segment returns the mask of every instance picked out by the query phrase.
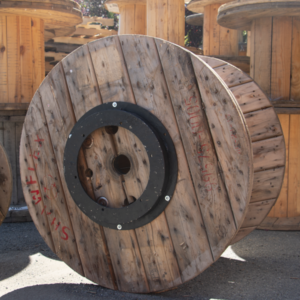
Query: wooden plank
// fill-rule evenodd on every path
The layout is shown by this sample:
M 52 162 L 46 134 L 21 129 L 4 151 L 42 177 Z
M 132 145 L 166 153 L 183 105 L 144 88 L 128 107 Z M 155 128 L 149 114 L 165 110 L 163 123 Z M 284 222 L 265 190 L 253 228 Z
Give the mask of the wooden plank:
M 300 161 L 299 157 L 300 137 L 299 131 L 298 129 L 300 125 L 300 115 L 290 115 L 290 124 L 289 147 L 289 161 L 288 166 L 289 164 L 288 177 L 288 202 L 287 209 L 288 213 L 287 217 L 296 217 L 300 216 L 300 204 L 299 181 L 299 173 Z
M 291 59 L 292 63 L 291 68 L 291 92 L 290 99 L 293 101 L 299 101 L 300 99 L 300 19 L 294 17 L 292 21 L 292 55 Z
M 0 96 L 1 100 L 0 101 L 4 103 L 9 101 L 8 100 L 8 68 L 7 47 L 7 25 L 6 16 L 0 16 Z
M 260 223 L 259 229 L 264 229 L 269 230 L 273 227 L 274 223 L 278 220 L 278 218 L 270 217 L 269 216 L 265 218 L 261 224 Z
M 218 9 L 220 5 L 218 4 L 214 4 L 210 5 L 210 9 L 209 32 L 210 37 L 209 41 L 210 43 L 209 46 L 209 55 L 221 55 L 220 52 L 220 27 L 217 22 Z
M 277 115 L 280 114 L 288 114 L 286 115 L 295 114 L 300 114 L 300 108 L 295 108 L 297 107 L 291 108 L 287 108 L 281 107 L 283 108 L 277 107 L 279 108 L 275 107 L 274 109 Z
M 282 136 L 264 140 L 253 143 L 253 151 L 254 171 L 261 171 L 273 168 L 280 167 L 285 165 L 285 160 L 286 160 L 285 156 L 284 137 Z
M 252 36 L 251 53 L 251 67 L 252 69 L 251 76 L 257 83 L 266 94 L 269 98 L 271 94 L 271 69 L 272 47 L 272 27 L 273 23 L 271 17 L 266 17 L 253 20 L 251 32 Z
M 19 16 L 13 16 L 8 15 L 7 18 L 7 28 L 9 28 L 9 34 L 7 37 L 7 49 L 8 71 L 8 103 L 20 103 L 21 101 L 20 80 L 21 82 L 20 63 L 20 29 Z
M 199 55 L 200 58 L 210 66 L 210 67 L 215 68 L 222 66 L 225 66 L 227 64 L 226 61 L 220 60 L 222 59 L 217 59 L 213 57 L 203 56 L 204 55 Z
M 33 64 L 32 68 L 33 76 L 33 93 L 36 91 L 41 83 L 45 76 L 45 72 L 44 49 L 44 23 L 43 19 L 39 18 L 31 18 L 32 24 L 31 24 L 32 46 L 32 58 Z M 29 103 L 31 100 L 30 98 Z
M 62 180 L 64 192 L 66 196 L 68 208 L 73 226 L 80 258 L 85 276 L 98 283 L 113 289 L 115 288 L 109 264 L 109 257 L 107 257 L 105 241 L 103 241 L 102 230 L 100 226 L 93 222 L 84 214 L 80 210 L 76 205 L 70 195 L 67 187 Z M 48 123 L 51 124 L 49 131 L 54 148 L 55 155 L 61 178 L 63 175 L 63 156 L 65 144 L 71 130 L 75 124 L 75 119 L 62 68 L 60 66 L 53 71 L 39 89 L 44 107 L 45 115 Z M 79 166 L 84 166 L 84 172 L 86 163 L 82 161 L 82 157 L 79 155 Z M 86 232 L 93 232 L 93 236 L 87 235 Z M 92 197 L 95 196 L 88 190 L 88 194 Z M 59 99 L 66 99 L 66 101 L 59 101 Z
M 257 227 L 264 219 L 270 210 L 273 205 L 275 204 L 276 200 L 277 199 L 269 199 L 271 200 L 259 201 L 261 202 L 250 203 L 248 207 L 248 211 L 245 219 L 242 226 L 243 228 L 252 227 Z
M 233 93 L 241 108 L 244 114 L 253 111 L 269 107 L 271 107 L 271 104 L 269 100 L 266 96 L 261 90 L 256 83 L 252 81 L 244 84 L 233 87 L 230 89 Z
M 25 119 L 25 116 L 0 116 L 0 122 L 6 122 L 19 123 L 23 123 Z
M 36 93 L 28 111 L 26 119 L 24 124 L 32 157 L 34 161 L 38 181 L 41 185 L 40 190 L 41 198 L 44 203 L 44 209 L 43 214 L 47 215 L 48 220 L 55 248 L 56 255 L 77 272 L 82 275 L 84 274 L 82 268 L 75 239 L 73 227 L 70 220 L 65 194 L 63 189 L 59 172 L 56 163 L 55 155 L 52 147 L 45 147 L 45 145 L 51 145 L 48 126 L 45 126 L 46 121 L 39 93 Z
M 230 29 L 223 27 L 220 26 L 220 55 L 237 56 L 239 55 L 238 31 L 236 30 Z
M 21 110 L 26 111 L 28 108 L 29 104 L 27 103 L 0 103 L 0 110 L 8 110 L 6 111 L 15 110 Z
M 231 65 L 225 65 L 214 69 L 217 73 L 224 81 L 229 88 L 249 82 L 253 81 L 250 77 L 239 69 Z
M 287 217 L 288 209 L 288 184 L 289 162 L 289 156 L 290 134 L 290 116 L 288 115 L 278 115 L 281 125 L 283 132 L 283 133 L 285 140 L 285 149 L 286 153 L 285 158 L 285 168 L 284 179 L 280 193 L 276 203 L 274 207 L 272 208 L 274 209 L 273 214 L 268 216 L 279 217 Z
M 11 202 L 12 205 L 17 205 L 17 168 L 16 149 L 17 148 L 16 141 L 16 128 L 15 123 L 5 122 L 4 123 L 4 140 L 3 145 L 6 151 L 9 160 L 11 165 L 13 180 L 13 188 Z
M 237 228 L 239 228 L 244 218 L 244 212 L 248 204 L 252 188 L 253 172 L 252 166 L 245 164 L 245 161 L 252 161 L 252 148 L 244 122 L 233 98 L 225 86 L 214 78 L 213 71 L 209 68 L 204 68 L 205 65 L 195 56 L 192 56 L 192 60 L 195 70 L 200 70 L 196 75 L 202 98 L 205 108 L 205 112 L 208 119 L 210 128 L 218 157 L 225 179 L 225 183 L 234 215 Z M 219 102 L 220 96 L 223 100 Z M 244 188 L 237 189 L 236 186 Z
M 19 162 L 20 152 L 20 142 L 23 125 L 23 121 L 22 123 L 17 122 L 19 123 L 15 123 L 15 134 L 16 142 L 15 140 L 16 146 L 16 154 L 15 152 L 16 158 L 16 178 L 17 198 L 17 204 L 21 206 L 27 205 L 26 204 L 22 189 L 22 184 L 20 174 L 20 166 Z
M 238 242 L 246 236 L 250 234 L 250 233 L 256 229 L 256 227 L 251 227 L 249 228 L 241 228 L 238 232 L 234 239 L 231 241 L 231 245 L 232 245 Z
M 119 290 L 134 292 L 147 292 L 149 289 L 144 269 L 142 264 L 142 260 L 135 233 L 134 231 L 118 231 L 106 228 L 104 230 L 110 255 L 112 260 L 112 264 L 114 269 Z M 89 51 L 92 45 L 95 47 L 97 43 L 91 43 L 89 49 L 85 46 L 80 48 L 71 56 L 69 56 L 63 60 L 63 65 L 66 78 L 75 115 L 77 120 L 88 111 L 92 108 L 100 104 L 102 100 L 97 86 L 97 82 L 93 71 L 94 67 L 89 57 Z M 108 55 L 107 51 L 112 51 L 110 54 L 116 59 L 117 64 L 109 67 L 108 69 L 116 67 L 115 70 L 118 71 L 118 57 L 120 54 L 111 47 L 106 48 L 104 44 L 101 46 L 105 48 L 106 55 Z M 125 195 L 122 186 L 115 192 L 119 191 L 119 198 L 124 199 Z M 107 188 L 105 194 L 107 199 L 111 198 L 111 189 Z M 101 196 L 95 186 L 94 189 L 96 198 Z M 130 289 L 128 291 L 128 284 L 127 280 L 131 280 Z M 91 162 L 86 156 L 88 167 Z M 106 90 L 110 90 L 110 86 L 105 85 Z M 97 77 L 100 91 L 101 91 L 101 85 Z M 98 57 L 102 66 L 102 57 Z M 89 91 L 94 91 L 94 86 L 97 91 L 92 93 Z M 115 74 L 118 78 L 120 71 Z M 96 136 L 93 136 L 95 143 Z M 114 38 L 109 38 L 110 42 Z M 100 193 L 104 193 L 102 189 Z M 98 66 L 94 61 L 93 63 Z
M 34 92 L 32 83 L 33 79 L 32 52 L 32 31 L 31 33 L 32 21 L 30 17 L 20 16 L 19 21 L 20 19 L 20 69 L 19 71 L 21 75 L 21 103 L 27 103 L 31 101 Z
M 278 167 L 280 168 L 276 168 L 260 172 L 258 172 L 254 173 L 254 181 L 252 193 L 251 198 L 251 203 L 260 201 L 265 200 L 273 199 L 277 198 L 280 192 L 282 179 L 284 172 L 284 167 Z
M 210 17 L 211 19 L 210 14 L 211 8 L 209 5 L 204 7 L 204 11 L 203 30 L 203 55 L 210 55 Z
M 28 208 L 28 209 L 36 227 L 42 237 L 49 247 L 54 253 L 56 252 L 52 237 L 51 231 L 46 213 L 42 213 L 45 209 L 44 203 L 42 199 L 37 195 L 41 195 L 41 191 L 39 182 L 36 174 L 35 167 L 26 135 L 25 130 L 22 130 L 22 133 L 20 147 L 20 170 L 23 189 L 24 194 Z
M 149 288 L 152 290 L 160 290 L 166 287 L 169 288 L 181 282 L 180 276 L 172 242 L 164 212 L 160 217 L 149 224 L 135 230 L 136 235 L 141 254 L 146 275 L 148 279 Z M 114 101 L 122 101 L 136 103 L 132 93 L 131 86 L 123 58 L 122 51 L 119 44 L 119 40 L 114 38 L 105 44 L 101 43 L 90 44 L 89 46 L 99 88 L 103 103 Z M 115 138 L 121 140 L 121 134 Z M 113 64 L 108 64 L 109 61 L 113 61 Z M 143 176 L 140 181 L 143 182 Z M 119 256 L 118 254 L 113 254 Z
M 276 101 L 277 100 L 289 100 L 290 98 L 291 78 L 290 80 L 291 68 L 292 42 L 292 17 L 274 17 L 273 20 L 272 50 L 271 80 L 271 99 Z
M 253 142 L 282 135 L 280 123 L 273 109 L 274 108 L 268 108 L 248 113 L 244 115 L 245 117 L 252 141 Z
M 171 101 L 154 40 L 140 36 L 121 36 L 120 39 L 133 91 L 137 104 L 143 107 L 160 119 L 168 131 L 175 144 L 177 156 L 183 158 L 178 161 L 179 174 L 178 172 L 178 182 L 174 194 L 170 203 L 165 211 L 167 221 L 174 247 L 182 280 L 184 281 L 189 279 L 207 265 L 212 263 L 212 259 L 211 252 L 204 229 L 200 214 L 199 209 L 195 200 L 196 196 L 189 172 L 182 143 L 179 137 L 180 135 L 176 123 Z M 181 198 L 185 197 L 185 204 L 183 208 Z M 198 236 L 197 240 L 193 239 L 192 236 Z M 138 45 L 132 48 L 132 44 Z M 146 78 L 152 78 L 151 82 Z
M 300 218 L 298 215 L 297 217 L 279 218 L 275 221 L 272 227 L 273 230 L 282 230 L 286 231 L 295 230 L 299 231 L 300 229 Z
M 207 234 L 210 246 L 214 257 L 219 257 L 227 243 L 228 236 L 234 235 L 236 229 L 234 220 L 226 189 L 223 181 L 219 174 L 218 160 L 215 151 L 209 128 L 204 111 L 202 109 L 202 103 L 189 53 L 182 53 L 181 48 L 167 44 L 162 41 L 156 41 L 158 51 L 164 72 L 173 108 L 181 136 L 193 182 L 198 201 L 201 214 Z M 220 234 L 220 228 L 226 228 L 226 234 Z

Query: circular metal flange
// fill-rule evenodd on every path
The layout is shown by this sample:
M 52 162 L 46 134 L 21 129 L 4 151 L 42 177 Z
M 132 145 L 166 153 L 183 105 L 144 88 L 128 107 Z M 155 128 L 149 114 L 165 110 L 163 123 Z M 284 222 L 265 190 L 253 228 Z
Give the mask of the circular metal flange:
M 92 220 L 102 226 L 118 230 L 127 230 L 140 227 L 150 222 L 161 214 L 169 203 L 174 191 L 177 180 L 178 166 L 176 152 L 171 138 L 168 132 L 160 121 L 153 115 L 146 110 L 136 105 L 123 102 L 114 102 L 100 105 L 91 110 L 80 119 L 73 128 L 70 134 L 65 148 L 64 157 L 64 166 L 66 183 L 74 201 L 79 208 Z M 78 155 L 82 145 L 85 140 L 91 133 L 99 128 L 108 126 L 117 126 L 125 128 L 135 134 L 142 142 L 147 152 L 150 164 L 150 171 L 149 180 L 145 189 L 141 197 L 131 204 L 123 208 L 111 208 L 100 205 L 93 200 L 87 195 L 82 186 L 79 179 L 77 167 Z

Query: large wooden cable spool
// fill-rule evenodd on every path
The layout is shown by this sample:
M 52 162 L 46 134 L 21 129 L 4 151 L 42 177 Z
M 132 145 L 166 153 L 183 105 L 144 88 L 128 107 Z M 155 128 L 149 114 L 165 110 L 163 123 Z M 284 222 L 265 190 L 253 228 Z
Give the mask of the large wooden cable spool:
M 250 137 L 241 111 L 232 94 L 217 74 L 200 58 L 178 46 L 162 40 L 144 36 L 125 35 L 105 38 L 81 47 L 62 60 L 49 74 L 39 88 L 29 107 L 22 133 L 20 153 L 21 176 L 25 198 L 34 222 L 41 235 L 52 250 L 74 270 L 102 286 L 129 292 L 145 293 L 169 289 L 193 278 L 216 261 L 236 234 L 243 222 L 252 191 L 253 177 L 252 147 Z M 162 174 L 171 173 L 170 177 L 175 178 L 174 188 L 165 193 L 165 187 L 159 189 L 152 179 L 153 170 L 168 183 L 170 178 Z M 77 188 L 90 196 L 85 202 L 79 203 L 75 192 Z M 163 153 L 163 160 L 156 166 L 160 151 L 155 154 L 149 145 L 156 145 Z M 132 211 L 135 217 L 128 222 L 128 211 Z M 142 195 L 151 186 L 149 199 Z M 169 172 L 177 163 L 179 172 Z M 99 129 L 90 133 L 94 128 L 98 123 Z M 136 207 L 144 214 L 137 215 Z M 74 161 L 74 150 L 78 159 Z M 149 142 L 150 137 L 154 138 L 154 142 Z M 161 209 L 157 216 L 157 206 Z
M 232 243 L 239 241 L 260 225 L 266 217 L 276 202 L 277 198 L 279 197 L 285 174 L 286 154 L 285 143 L 280 121 L 269 99 L 253 79 L 237 68 L 224 61 L 214 58 L 201 56 L 202 59 L 211 66 L 224 81 L 234 95 L 244 115 L 246 123 L 250 132 L 253 150 L 254 176 L 253 190 L 246 217 L 240 230 Z
M 0 225 L 1 225 L 5 218 L 7 214 L 10 205 L 13 185 L 12 184 L 12 173 L 10 164 L 5 150 L 3 146 L 0 143 Z

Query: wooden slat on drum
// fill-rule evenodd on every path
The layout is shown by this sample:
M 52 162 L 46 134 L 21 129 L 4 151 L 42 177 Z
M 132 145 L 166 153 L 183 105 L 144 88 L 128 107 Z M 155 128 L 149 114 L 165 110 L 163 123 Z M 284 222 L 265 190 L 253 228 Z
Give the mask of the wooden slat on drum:
M 235 67 L 227 63 L 214 58 L 201 56 L 222 78 L 231 89 L 244 114 L 247 125 L 249 129 L 252 141 L 253 150 L 254 168 L 255 174 L 250 206 L 247 215 L 240 231 L 231 243 L 234 243 L 240 240 L 256 228 L 264 219 L 274 204 L 280 193 L 284 178 L 286 159 L 286 151 L 282 128 L 270 101 L 256 83 L 247 75 Z
M 103 286 L 129 292 L 145 293 L 172 288 L 194 277 L 208 267 L 219 257 L 242 224 L 252 191 L 253 167 L 250 137 L 238 106 L 229 90 L 211 70 L 200 59 L 177 46 L 148 37 L 130 36 L 115 37 L 102 39 L 79 48 L 55 67 L 40 87 L 30 106 L 22 137 L 21 158 L 22 180 L 26 201 L 30 204 L 31 214 L 36 214 L 35 222 L 41 227 L 41 219 L 45 217 L 43 211 L 49 213 L 45 221 L 49 229 L 39 228 L 44 238 L 47 229 L 52 240 L 47 241 L 57 254 L 73 268 L 88 278 Z M 168 207 L 160 216 L 145 226 L 131 230 L 115 230 L 99 226 L 81 212 L 70 196 L 64 177 L 63 157 L 65 145 L 74 124 L 87 112 L 98 105 L 114 101 L 136 104 L 148 110 L 162 122 L 172 138 L 177 152 L 179 169 L 176 189 Z M 81 183 L 90 197 L 95 200 L 105 197 L 108 207 L 121 207 L 141 194 L 148 181 L 149 164 L 142 144 L 133 133 L 121 128 L 114 134 L 101 127 L 88 137 L 93 142 L 79 153 L 78 168 Z M 40 190 L 42 198 L 39 204 L 33 201 L 28 187 L 37 183 L 48 188 L 51 178 L 50 174 L 54 178 L 56 186 L 50 185 L 55 197 L 59 190 L 60 204 L 50 197 L 47 190 Z M 133 166 L 129 174 L 117 175 L 110 164 L 114 157 L 123 153 L 128 155 Z M 176 64 L 177 80 L 181 82 L 179 91 L 186 101 L 177 95 L 171 79 L 174 74 L 170 65 L 173 57 Z M 30 167 L 23 163 L 29 152 L 36 165 Z M 64 241 L 58 237 L 65 237 L 61 231 L 62 226 L 67 227 L 68 239 Z M 238 182 L 233 183 L 231 173 L 239 176 Z M 221 106 L 213 104 L 220 98 L 223 102 Z M 199 125 L 194 117 L 205 121 Z M 186 69 L 184 61 L 190 63 Z M 177 109 L 181 105 L 183 113 Z M 28 137 L 29 149 L 25 141 Z M 212 81 L 205 80 L 208 75 Z

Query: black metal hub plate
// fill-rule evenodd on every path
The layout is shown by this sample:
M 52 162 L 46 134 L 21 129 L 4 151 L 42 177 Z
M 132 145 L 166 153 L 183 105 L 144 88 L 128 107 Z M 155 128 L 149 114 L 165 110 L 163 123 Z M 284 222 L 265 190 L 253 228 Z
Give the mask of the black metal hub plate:
M 71 195 L 77 206 L 93 221 L 105 227 L 121 230 L 129 230 L 143 226 L 155 219 L 163 212 L 170 201 L 174 192 L 177 180 L 178 166 L 176 151 L 172 140 L 168 132 L 161 122 L 152 114 L 140 106 L 124 102 L 112 102 L 97 106 L 84 115 L 76 124 L 73 128 L 66 144 L 64 155 L 64 166 L 66 182 Z M 131 204 L 122 208 L 111 208 L 102 206 L 97 203 L 87 195 L 82 186 L 79 179 L 77 165 L 79 152 L 82 145 L 85 140 L 91 133 L 100 128 L 107 126 L 115 126 L 122 127 L 132 132 L 138 137 L 145 147 L 150 163 L 150 171 L 148 183 L 141 197 Z

